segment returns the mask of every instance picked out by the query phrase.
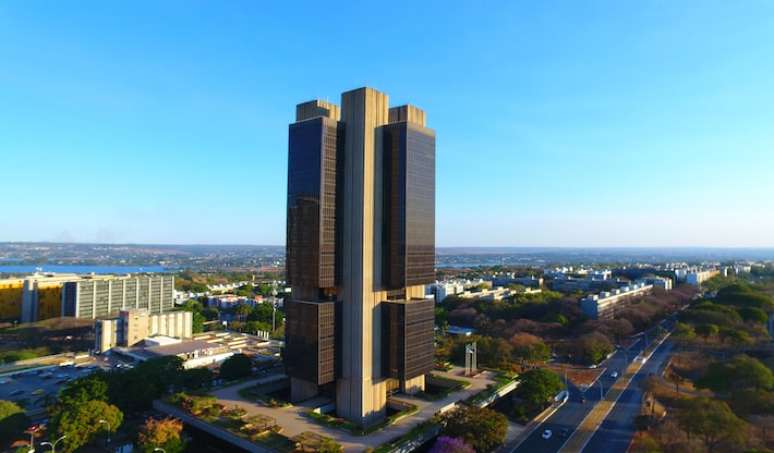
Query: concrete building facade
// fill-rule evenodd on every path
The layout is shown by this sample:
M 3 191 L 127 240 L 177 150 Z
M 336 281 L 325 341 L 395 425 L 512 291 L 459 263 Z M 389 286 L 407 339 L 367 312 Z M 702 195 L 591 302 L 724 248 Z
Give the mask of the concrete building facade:
M 188 339 L 192 337 L 192 312 L 178 311 L 152 315 L 145 309 L 130 309 L 120 311 L 118 318 L 100 319 L 95 322 L 95 349 L 99 352 L 104 352 L 118 346 L 123 347 L 132 347 L 155 335 Z
M 583 313 L 593 319 L 610 318 L 614 317 L 616 311 L 623 309 L 638 296 L 642 296 L 650 293 L 653 289 L 653 285 L 642 283 L 636 283 L 617 289 L 587 296 L 583 298 L 579 301 L 580 306 Z

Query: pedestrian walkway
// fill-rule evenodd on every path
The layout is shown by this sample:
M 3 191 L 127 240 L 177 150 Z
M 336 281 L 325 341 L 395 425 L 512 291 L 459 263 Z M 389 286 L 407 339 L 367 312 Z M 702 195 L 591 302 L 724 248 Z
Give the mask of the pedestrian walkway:
M 485 390 L 487 386 L 494 383 L 494 376 L 488 371 L 471 378 L 461 376 L 462 368 L 455 369 L 448 372 L 432 372 L 435 374 L 451 378 L 469 381 L 471 385 L 465 389 L 452 393 L 439 401 L 428 401 L 402 394 L 394 395 L 394 399 L 408 402 L 420 408 L 415 414 L 402 418 L 395 423 L 365 436 L 355 436 L 344 430 L 333 428 L 319 424 L 305 415 L 309 409 L 308 405 L 297 405 L 279 408 L 272 408 L 244 400 L 239 395 L 239 390 L 255 385 L 260 380 L 253 380 L 218 390 L 212 393 L 225 407 L 237 406 L 243 408 L 250 415 L 259 414 L 273 417 L 282 429 L 282 434 L 291 438 L 303 432 L 311 432 L 332 438 L 342 446 L 345 452 L 361 452 L 369 448 L 375 448 L 405 434 L 418 424 L 430 418 L 442 408 Z

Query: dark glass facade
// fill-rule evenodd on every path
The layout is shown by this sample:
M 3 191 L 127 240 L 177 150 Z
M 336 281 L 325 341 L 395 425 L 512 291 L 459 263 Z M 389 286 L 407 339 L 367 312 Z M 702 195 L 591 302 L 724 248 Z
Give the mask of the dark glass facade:
M 295 287 L 314 288 L 331 288 L 335 286 L 337 157 L 340 144 L 337 121 L 319 117 L 290 125 L 289 136 L 287 222 L 287 281 Z
M 402 122 L 383 126 L 383 208 L 385 224 L 382 241 L 383 253 L 382 258 L 383 284 L 386 289 L 395 289 L 409 286 L 432 283 L 435 278 L 435 136 L 431 130 L 412 123 Z
M 292 300 L 285 303 L 287 318 L 285 329 L 285 340 L 284 359 L 287 375 L 320 385 L 335 381 L 336 376 L 336 330 L 335 326 L 336 310 L 336 302 L 301 302 Z
M 425 300 L 399 301 L 382 302 L 382 327 L 383 331 L 382 354 L 382 364 L 385 377 L 407 380 L 429 373 L 433 369 L 434 357 L 433 337 L 434 319 L 434 303 L 432 299 Z

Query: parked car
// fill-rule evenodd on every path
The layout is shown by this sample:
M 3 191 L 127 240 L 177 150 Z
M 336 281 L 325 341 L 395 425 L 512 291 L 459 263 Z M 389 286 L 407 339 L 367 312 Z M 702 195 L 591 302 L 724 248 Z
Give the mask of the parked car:
M 552 435 L 552 431 L 549 429 L 547 429 L 543 432 L 542 437 L 544 439 L 550 439 Z

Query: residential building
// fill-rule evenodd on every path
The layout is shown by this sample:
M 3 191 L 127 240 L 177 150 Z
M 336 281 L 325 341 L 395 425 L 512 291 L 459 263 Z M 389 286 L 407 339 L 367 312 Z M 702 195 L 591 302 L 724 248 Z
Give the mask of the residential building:
M 433 367 L 434 302 L 424 297 L 424 285 L 435 281 L 435 132 L 426 127 L 425 112 L 411 105 L 389 108 L 387 95 L 370 88 L 361 88 L 343 93 L 341 106 L 318 100 L 297 105 L 296 122 L 289 126 L 287 229 L 287 280 L 293 290 L 285 302 L 287 316 L 284 360 L 291 383 L 291 401 L 298 401 L 322 394 L 334 399 L 337 415 L 362 426 L 374 424 L 385 418 L 388 392 L 395 390 L 410 392 L 424 389 L 425 376 Z
M 653 285 L 641 283 L 635 283 L 628 286 L 584 297 L 579 302 L 582 312 L 593 319 L 608 318 L 612 318 L 616 312 L 628 306 L 631 301 L 640 296 L 644 296 L 652 291 Z
M 700 286 L 704 282 L 720 274 L 720 270 L 716 269 L 699 269 L 688 271 L 685 275 L 685 281 L 689 284 L 695 286 Z

